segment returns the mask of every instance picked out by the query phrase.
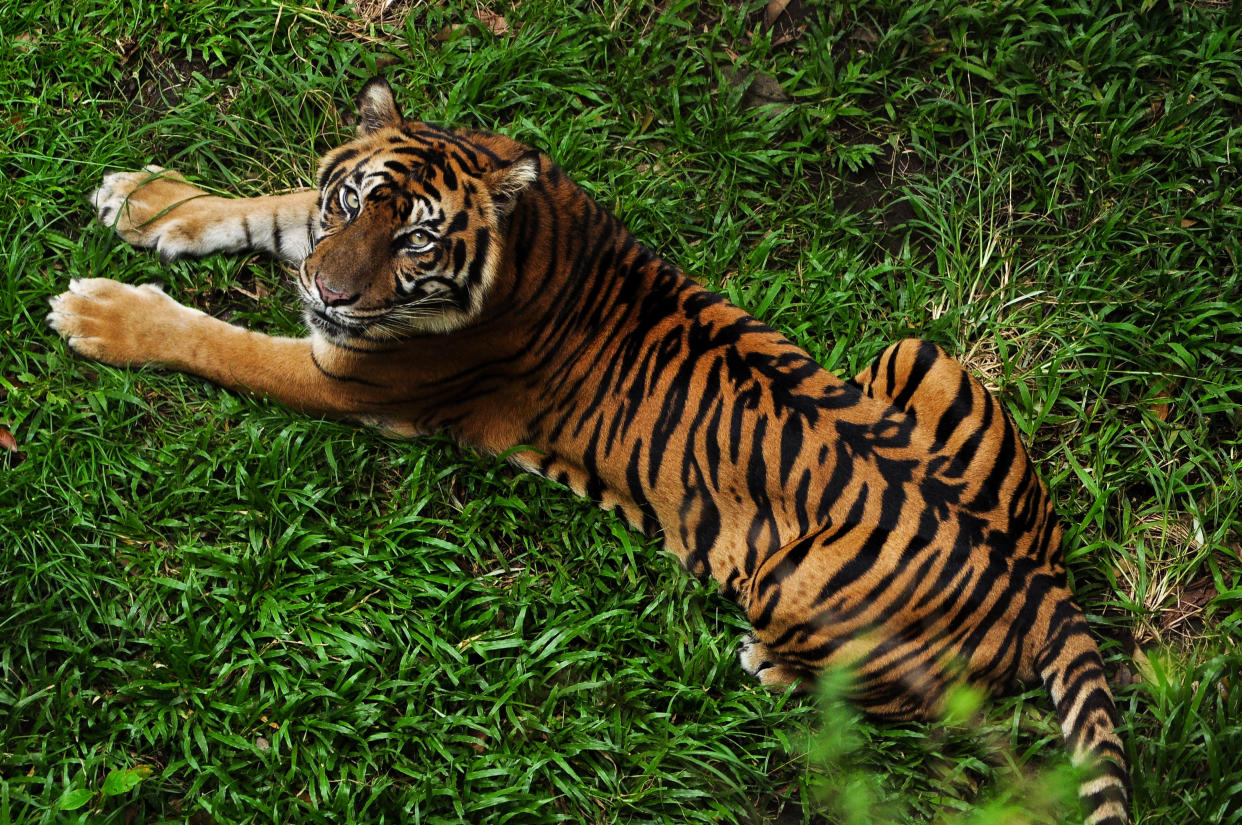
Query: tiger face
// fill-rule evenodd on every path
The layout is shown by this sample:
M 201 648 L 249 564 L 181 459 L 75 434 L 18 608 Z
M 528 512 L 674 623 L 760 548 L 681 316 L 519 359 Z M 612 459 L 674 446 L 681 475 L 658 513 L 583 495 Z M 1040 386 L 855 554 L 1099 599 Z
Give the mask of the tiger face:
M 297 283 L 310 328 L 334 340 L 392 340 L 423 333 L 444 333 L 467 326 L 480 315 L 495 281 L 503 253 L 504 225 L 523 191 L 539 176 L 539 154 L 527 151 L 513 156 L 504 151 L 518 144 L 496 145 L 494 152 L 429 124 L 404 120 L 385 82 L 366 85 L 359 96 L 357 138 L 325 156 L 317 176 L 320 198 L 312 251 L 300 266 Z

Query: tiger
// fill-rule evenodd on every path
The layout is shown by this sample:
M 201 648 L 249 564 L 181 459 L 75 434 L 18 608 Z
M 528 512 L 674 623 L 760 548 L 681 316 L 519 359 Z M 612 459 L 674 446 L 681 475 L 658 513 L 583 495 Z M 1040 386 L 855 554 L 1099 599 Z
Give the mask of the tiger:
M 498 134 L 447 128 L 403 117 L 388 81 L 375 77 L 360 90 L 354 138 L 321 158 L 313 189 L 251 198 L 217 197 L 162 167 L 108 174 L 90 197 L 98 218 L 131 246 L 156 250 L 161 260 L 258 250 L 289 264 L 309 335 L 279 338 L 234 325 L 177 302 L 154 284 L 135 286 L 104 278 L 78 278 L 50 301 L 49 324 L 76 353 L 114 366 L 171 368 L 314 415 L 347 419 L 404 437 L 441 433 L 560 483 L 661 540 L 687 570 L 741 606 L 752 628 L 738 645 L 741 669 L 774 690 L 810 685 L 827 668 L 849 668 L 853 700 L 872 716 L 895 720 L 935 719 L 951 689 L 963 682 L 997 694 L 1039 679 L 1052 699 L 1072 761 L 1085 766 L 1079 794 L 1087 823 L 1117 825 L 1129 820 L 1128 767 L 1101 655 L 1068 585 L 1057 516 L 1008 412 L 983 384 L 935 344 L 913 338 L 892 344 L 858 375 L 843 381 L 773 329 L 698 283 L 644 245 L 543 153 Z

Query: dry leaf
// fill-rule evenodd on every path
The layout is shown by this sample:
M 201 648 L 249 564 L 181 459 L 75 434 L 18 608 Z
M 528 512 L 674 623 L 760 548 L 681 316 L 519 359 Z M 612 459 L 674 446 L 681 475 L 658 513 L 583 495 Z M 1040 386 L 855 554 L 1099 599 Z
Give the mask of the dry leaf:
M 753 75 L 750 83 L 743 97 L 742 105 L 748 108 L 773 103 L 786 103 L 791 99 L 777 80 L 766 73 L 756 71 Z
M 772 34 L 772 47 L 779 47 L 800 40 L 805 36 L 809 14 L 808 0 L 769 0 L 764 9 L 764 27 Z
M 253 291 L 246 289 L 239 285 L 234 285 L 234 290 L 252 299 L 257 301 L 265 299 L 270 296 L 270 291 L 266 285 L 256 280 Z
M 1198 221 L 1193 219 L 1187 218 L 1183 218 L 1180 222 L 1181 228 L 1189 228 L 1197 225 Z
M 1152 411 L 1161 422 L 1167 422 L 1171 406 L 1171 396 L 1166 392 L 1160 392 L 1156 397 L 1161 402 L 1152 406 Z
M 879 41 L 876 34 L 867 29 L 862 26 L 856 26 L 853 32 L 853 38 L 867 45 L 872 45 Z
M 791 0 L 770 0 L 765 7 L 765 20 L 768 26 L 772 26 L 780 15 L 785 11 L 786 7 L 790 4 Z
M 499 36 L 504 36 L 510 32 L 510 27 L 506 18 L 502 15 L 483 9 L 476 9 L 474 13 L 475 17 L 494 35 Z
M 121 57 L 121 64 L 125 65 L 131 62 L 138 50 L 138 42 L 134 39 L 129 37 L 116 40 L 116 46 Z
M 18 450 L 17 442 L 12 434 L 7 428 L 0 426 L 0 448 L 15 454 Z
M 1165 378 L 1159 382 L 1155 388 L 1156 391 L 1152 400 L 1151 411 L 1160 421 L 1167 422 L 1174 402 L 1173 389 L 1177 388 L 1179 382 L 1175 379 Z

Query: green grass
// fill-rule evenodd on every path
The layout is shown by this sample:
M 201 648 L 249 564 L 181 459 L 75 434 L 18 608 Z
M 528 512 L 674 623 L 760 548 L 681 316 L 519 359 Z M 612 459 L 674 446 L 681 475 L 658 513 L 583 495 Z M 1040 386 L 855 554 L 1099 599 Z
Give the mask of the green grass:
M 102 822 L 1048 822 L 1064 759 L 1049 704 L 1039 690 L 989 704 L 966 722 L 880 726 L 833 702 L 768 694 L 753 686 L 734 661 L 743 617 L 645 540 L 567 492 L 439 440 L 405 443 L 243 399 L 182 375 L 114 370 L 73 357 L 43 322 L 47 300 L 76 275 L 165 282 L 171 294 L 241 323 L 289 334 L 299 327 L 281 269 L 261 259 L 189 261 L 165 268 L 93 224 L 85 198 L 102 173 L 155 161 L 241 195 L 308 183 L 318 154 L 347 136 L 350 101 L 363 80 L 382 68 L 408 113 L 448 124 L 496 129 L 545 149 L 652 247 L 790 335 L 834 371 L 851 374 L 893 339 L 914 333 L 938 341 L 987 379 L 1014 411 L 1065 520 L 1072 578 L 1108 658 L 1134 772 L 1136 819 L 1150 824 L 1242 822 L 1242 274 L 1242 28 L 1237 3 L 1094 0 L 811 2 L 799 28 L 763 25 L 763 4 L 493 2 L 511 30 L 497 37 L 475 19 L 475 4 L 395 2 L 382 22 L 366 22 L 349 6 L 83 0 L 49 5 L 0 0 L 0 313 L 0 424 L 17 443 L 0 457 L 0 823 Z M 759 106 L 750 82 L 780 84 L 785 99 Z

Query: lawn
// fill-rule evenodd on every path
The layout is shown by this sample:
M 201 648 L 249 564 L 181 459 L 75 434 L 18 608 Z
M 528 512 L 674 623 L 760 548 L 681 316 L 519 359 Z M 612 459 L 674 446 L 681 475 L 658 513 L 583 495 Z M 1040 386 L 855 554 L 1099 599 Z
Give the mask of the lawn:
M 1010 407 L 1063 516 L 1071 578 L 1105 654 L 1133 767 L 1135 819 L 1149 824 L 1242 822 L 1242 24 L 1238 2 L 1139 0 L 664 2 L 253 2 L 0 0 L 0 262 L 0 823 L 681 823 L 1073 822 L 1055 803 L 1066 761 L 1049 700 L 1037 689 L 931 725 L 876 724 L 831 697 L 774 695 L 754 686 L 735 662 L 743 616 L 647 540 L 565 490 L 438 438 L 407 443 L 240 397 L 180 374 L 112 369 L 74 357 L 44 323 L 48 299 L 78 275 L 164 283 L 172 295 L 232 321 L 290 335 L 301 327 L 282 268 L 258 257 L 161 264 L 93 223 L 86 197 L 103 172 L 159 162 L 211 187 L 247 195 L 309 184 L 319 154 L 348 137 L 353 96 L 366 77 L 387 74 L 406 113 L 446 124 L 498 130 L 545 150 L 653 248 L 793 338 L 833 371 L 851 375 L 894 339 L 914 334 L 939 342 L 985 379 Z

